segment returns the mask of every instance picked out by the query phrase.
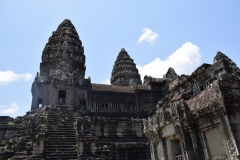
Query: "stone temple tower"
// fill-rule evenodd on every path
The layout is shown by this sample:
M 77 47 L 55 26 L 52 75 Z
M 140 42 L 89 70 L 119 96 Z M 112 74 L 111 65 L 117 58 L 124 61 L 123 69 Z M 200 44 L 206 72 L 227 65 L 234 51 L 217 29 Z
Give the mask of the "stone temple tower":
M 114 64 L 111 76 L 111 85 L 91 83 L 91 78 L 85 79 L 85 57 L 82 43 L 71 21 L 66 18 L 58 27 L 56 31 L 52 33 L 42 53 L 42 61 L 40 65 L 40 72 L 36 76 L 32 86 L 32 103 L 31 110 L 26 115 L 13 118 L 6 116 L 0 116 L 0 159 L 55 160 L 59 159 L 84 160 L 103 160 L 160 160 L 172 159 L 183 160 L 224 159 L 239 160 L 240 136 L 240 70 L 232 60 L 220 51 L 216 55 L 212 64 L 202 64 L 190 75 L 178 75 L 171 66 L 162 78 L 144 76 L 144 85 L 140 79 L 140 75 L 133 60 L 125 50 L 121 49 Z
M 138 74 L 138 68 L 137 70 L 136 65 L 133 60 L 129 55 L 124 48 L 122 48 L 118 55 L 114 65 L 113 68 L 111 76 L 111 83 L 112 85 L 123 86 L 128 86 L 130 82 L 133 83 L 133 82 L 137 84 L 142 84 L 140 76 L 139 72 Z
M 58 26 L 58 27 L 56 31 L 52 33 L 52 37 L 51 35 L 44 49 L 42 55 L 42 62 L 40 65 L 40 69 L 41 77 L 43 81 L 49 81 L 53 78 L 52 77 L 56 78 L 61 81 L 63 81 L 66 83 L 73 83 L 73 82 L 70 77 L 74 75 L 70 75 L 75 73 L 76 78 L 75 80 L 83 79 L 85 74 L 85 61 L 84 48 L 83 48 L 81 40 L 79 38 L 78 34 L 70 20 L 66 19 Z M 59 68 L 63 68 L 60 72 Z
M 85 64 L 86 59 L 84 53 L 84 49 L 80 40 L 78 34 L 70 20 L 66 19 L 58 26 L 57 30 L 53 32 L 45 46 L 42 53 L 42 60 L 40 64 L 40 71 L 36 76 L 32 85 L 32 102 L 31 109 L 24 117 L 18 117 L 14 120 L 9 117 L 4 116 L 0 116 L 0 140 L 7 144 L 2 144 L 6 150 L 4 153 L 0 151 L 0 159 L 36 159 L 40 160 L 69 159 L 78 159 L 85 160 L 90 159 L 123 160 L 146 160 L 150 159 L 150 152 L 148 140 L 143 133 L 143 122 L 142 118 L 146 118 L 151 113 L 155 113 L 155 106 L 165 95 L 169 93 L 168 88 L 169 84 L 178 77 L 174 70 L 171 67 L 163 78 L 156 78 L 145 75 L 143 86 L 136 65 L 125 49 L 121 49 L 116 59 L 111 76 L 111 85 L 92 83 L 90 78 L 84 78 L 86 69 Z M 10 127 L 9 122 L 14 124 Z
M 81 83 L 84 79 L 86 67 L 85 66 L 85 60 L 84 49 L 82 43 L 74 26 L 69 19 L 65 19 L 52 34 L 48 40 L 44 49 L 42 53 L 42 61 L 40 64 L 40 73 L 37 73 L 35 80 L 32 86 L 32 92 L 33 96 L 32 105 L 31 109 L 35 109 L 42 105 L 46 106 L 51 105 L 62 102 L 71 105 L 73 102 L 72 96 L 73 97 L 73 91 L 71 91 L 74 85 Z M 69 99 L 65 96 L 70 95 Z

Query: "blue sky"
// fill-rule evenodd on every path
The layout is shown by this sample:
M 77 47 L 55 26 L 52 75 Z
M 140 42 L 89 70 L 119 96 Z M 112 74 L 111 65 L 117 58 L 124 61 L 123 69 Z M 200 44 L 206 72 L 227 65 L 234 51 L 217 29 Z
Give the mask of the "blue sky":
M 39 69 L 42 51 L 52 32 L 56 30 L 59 24 L 66 18 L 71 20 L 75 27 L 82 41 L 85 50 L 86 60 L 86 79 L 89 75 L 93 83 L 108 83 L 114 62 L 121 48 L 125 48 L 137 65 L 142 76 L 146 74 L 156 77 L 161 77 L 166 72 L 168 67 L 173 67 L 178 74 L 189 74 L 203 63 L 212 63 L 214 57 L 218 49 L 228 56 L 238 65 L 240 65 L 239 53 L 240 49 L 240 0 L 225 1 L 221 0 L 198 0 L 193 1 L 187 0 L 164 1 L 156 0 L 149 1 L 135 0 L 86 0 L 66 1 L 60 0 L 42 1 L 0 1 L 0 111 L 0 115 L 8 115 L 14 117 L 24 114 L 30 110 L 31 102 L 31 86 L 36 73 Z

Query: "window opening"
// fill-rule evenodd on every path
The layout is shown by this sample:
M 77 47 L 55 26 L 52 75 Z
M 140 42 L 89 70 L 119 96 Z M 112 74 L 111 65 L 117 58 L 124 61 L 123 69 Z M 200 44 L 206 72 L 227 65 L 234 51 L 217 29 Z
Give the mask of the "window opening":
M 181 148 L 180 144 L 180 140 L 176 139 L 177 140 L 170 140 L 171 147 L 172 157 L 174 159 L 179 160 L 183 160 Z
M 42 108 L 42 99 L 38 99 L 38 107 L 41 108 Z
M 213 85 L 211 82 L 208 86 L 208 88 L 211 88 Z
M 66 90 L 59 90 L 59 104 L 65 104 L 66 98 Z

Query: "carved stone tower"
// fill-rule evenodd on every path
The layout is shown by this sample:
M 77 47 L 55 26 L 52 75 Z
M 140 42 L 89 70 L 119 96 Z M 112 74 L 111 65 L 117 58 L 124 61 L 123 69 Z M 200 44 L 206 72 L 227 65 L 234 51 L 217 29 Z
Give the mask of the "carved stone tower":
M 74 85 L 81 84 L 84 78 L 86 69 L 85 64 L 85 60 L 84 49 L 82 43 L 74 26 L 69 19 L 65 19 L 58 27 L 56 31 L 53 31 L 42 53 L 42 61 L 40 64 L 40 73 L 37 73 L 35 80 L 32 86 L 32 93 L 33 97 L 32 104 L 32 110 L 44 105 L 44 106 L 53 105 L 58 103 L 62 103 L 70 105 L 74 105 L 73 104 Z
M 42 62 L 40 65 L 40 76 L 43 81 L 50 81 L 54 78 L 55 80 L 62 81 L 66 83 L 73 83 L 74 80 L 75 84 L 79 79 L 83 79 L 85 74 L 86 67 L 85 66 L 85 60 L 84 49 L 80 40 L 78 34 L 70 20 L 66 19 L 58 26 L 56 31 L 52 33 L 43 51 L 42 56 Z M 75 79 L 71 79 L 74 77 L 75 75 Z
M 129 84 L 129 82 L 134 82 L 137 84 L 142 84 L 140 77 L 140 73 L 139 75 L 138 70 L 136 67 L 136 65 L 133 60 L 128 54 L 125 50 L 126 49 L 122 48 L 118 55 L 114 65 L 113 68 L 111 76 L 111 84 L 113 85 L 124 86 L 128 86 Z

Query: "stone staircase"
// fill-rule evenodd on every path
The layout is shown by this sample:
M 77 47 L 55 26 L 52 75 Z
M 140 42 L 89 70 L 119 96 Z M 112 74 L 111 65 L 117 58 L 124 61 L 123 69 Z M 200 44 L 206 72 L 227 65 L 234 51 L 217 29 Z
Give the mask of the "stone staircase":
M 76 136 L 76 129 L 74 125 L 75 120 L 75 116 L 73 115 L 73 111 L 69 111 L 69 110 L 68 106 L 64 105 L 59 105 L 54 109 L 52 109 L 48 111 L 47 120 L 47 129 L 46 133 L 45 150 L 45 154 L 46 160 L 54 160 L 56 159 L 61 160 L 65 159 L 70 160 L 77 160 L 78 155 L 77 149 L 78 151 Z

